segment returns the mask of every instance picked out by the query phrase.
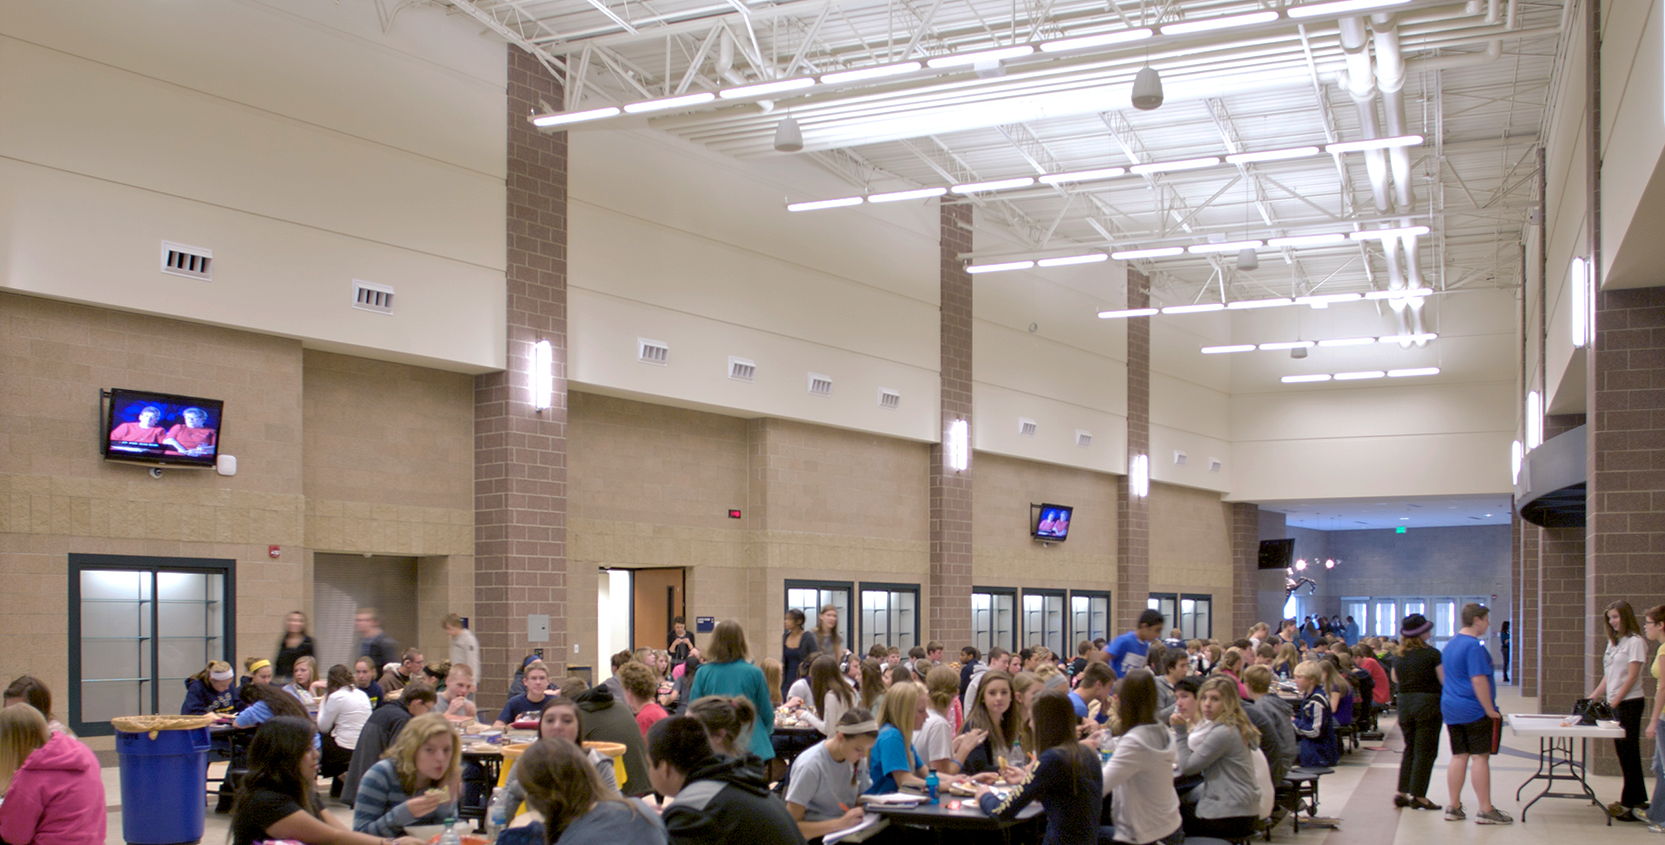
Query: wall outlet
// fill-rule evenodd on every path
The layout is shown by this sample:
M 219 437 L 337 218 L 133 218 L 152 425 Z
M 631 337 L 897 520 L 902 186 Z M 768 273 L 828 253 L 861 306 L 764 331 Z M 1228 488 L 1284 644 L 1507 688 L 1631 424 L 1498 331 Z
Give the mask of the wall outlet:
M 577 654 L 580 652 L 580 645 L 576 643 L 573 646 L 574 653 Z

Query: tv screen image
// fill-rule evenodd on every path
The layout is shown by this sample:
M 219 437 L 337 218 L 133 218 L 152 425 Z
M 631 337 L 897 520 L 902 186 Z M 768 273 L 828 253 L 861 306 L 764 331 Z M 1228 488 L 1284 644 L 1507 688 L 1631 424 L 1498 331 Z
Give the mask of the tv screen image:
M 1073 510 L 1071 506 L 1048 504 L 1038 505 L 1038 515 L 1032 527 L 1032 534 L 1035 539 L 1053 541 L 1063 541 L 1067 539 Z
M 222 400 L 113 388 L 109 393 L 108 411 L 104 428 L 103 455 L 109 460 L 187 466 L 214 467 L 218 454 L 223 408 Z
M 1290 566 L 1293 560 L 1295 540 L 1291 538 L 1259 541 L 1258 570 L 1282 570 Z

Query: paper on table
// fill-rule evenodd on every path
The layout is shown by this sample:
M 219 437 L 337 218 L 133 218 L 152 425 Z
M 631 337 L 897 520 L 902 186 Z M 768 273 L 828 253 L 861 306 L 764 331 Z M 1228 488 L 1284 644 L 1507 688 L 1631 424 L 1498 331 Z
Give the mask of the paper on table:
M 888 820 L 877 814 L 865 816 L 862 822 L 853 827 L 827 834 L 823 838 L 824 845 L 834 845 L 838 842 L 848 840 L 852 842 L 862 842 L 888 825 Z
M 916 806 L 924 802 L 924 796 L 899 792 L 897 793 L 864 795 L 859 798 L 863 804 L 899 807 L 907 807 Z

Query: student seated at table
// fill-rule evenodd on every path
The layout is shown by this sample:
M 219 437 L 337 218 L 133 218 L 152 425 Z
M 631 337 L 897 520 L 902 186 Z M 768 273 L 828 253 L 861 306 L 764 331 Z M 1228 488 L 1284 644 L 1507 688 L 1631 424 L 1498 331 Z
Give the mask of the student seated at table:
M 1020 743 L 1023 728 L 1022 715 L 1014 702 L 1011 676 L 998 668 L 983 673 L 962 732 L 978 731 L 983 735 L 968 752 L 963 762 L 962 772 L 971 775 L 987 774 L 992 781 L 999 771 L 1003 760 L 1009 763 L 1013 758 L 1021 763 L 1024 758 Z
M 320 708 L 317 721 L 318 731 L 323 734 L 320 770 L 323 776 L 333 779 L 331 790 L 332 797 L 340 797 L 343 783 L 339 777 L 348 770 L 360 733 L 371 715 L 372 709 L 368 696 L 355 685 L 353 674 L 344 665 L 336 664 L 329 669 L 327 694 Z
M 791 776 L 785 797 L 787 808 L 805 839 L 812 840 L 860 824 L 865 816 L 858 797 L 870 787 L 870 774 L 863 762 L 877 741 L 879 725 L 868 710 L 855 708 L 842 713 L 830 737 L 800 754 L 791 766 Z M 954 671 L 941 667 L 952 675 Z M 952 680 L 957 688 L 957 676 Z
M 1325 768 L 1334 766 L 1339 761 L 1340 751 L 1335 732 L 1335 726 L 1329 693 L 1323 686 L 1325 672 L 1321 661 L 1306 661 L 1297 665 L 1295 672 L 1296 687 L 1304 697 L 1294 715 L 1294 724 L 1299 744 L 1298 759 L 1301 766 L 1307 768 Z
M 902 683 L 890 688 L 885 697 L 885 710 L 879 722 L 880 726 L 873 749 L 869 756 L 871 785 L 867 791 L 874 794 L 894 793 L 904 786 L 925 787 L 926 770 L 913 746 L 913 734 L 925 724 L 927 713 L 926 698 L 916 683 Z
M 266 683 L 251 683 L 240 690 L 239 697 L 243 707 L 232 722 L 236 728 L 253 728 L 276 716 L 291 716 L 310 719 L 310 714 L 297 698 L 280 688 Z
M 837 725 L 843 713 L 856 706 L 855 695 L 840 673 L 837 660 L 829 655 L 819 654 L 812 659 L 809 668 L 809 695 L 806 699 L 805 718 L 810 724 L 829 738 L 835 734 Z
M 654 700 L 659 679 L 650 667 L 633 660 L 622 665 L 615 674 L 623 688 L 624 702 L 633 713 L 636 724 L 644 737 L 653 723 L 668 717 L 668 713 Z M 770 688 L 778 693 L 779 683 Z
M 497 839 L 497 845 L 544 845 L 558 841 L 564 845 L 666 845 L 666 834 L 660 816 L 639 799 L 620 797 L 616 790 L 601 783 L 586 753 L 567 739 L 546 737 L 534 743 L 518 760 L 514 770 L 529 811 L 520 815 Z M 553 705 L 543 713 L 546 718 L 557 709 Z
M 1254 724 L 1262 734 L 1260 747 L 1267 760 L 1271 782 L 1280 784 L 1298 759 L 1299 745 L 1294 729 L 1292 705 L 1271 692 L 1272 675 L 1268 665 L 1249 666 L 1244 673 L 1244 683 L 1249 692 L 1249 700 L 1244 706 Z
M 539 726 L 539 740 L 561 739 L 579 746 L 583 722 L 583 715 L 577 704 L 568 698 L 560 697 L 544 710 Z M 592 748 L 583 752 L 593 768 L 602 788 L 609 793 L 618 794 L 619 790 L 613 758 Z M 524 759 L 524 755 L 511 768 L 503 784 L 504 790 L 508 795 L 512 807 L 527 799 L 527 792 L 520 779 L 520 767 Z
M 311 845 L 388 845 L 388 838 L 353 831 L 324 809 L 313 787 L 319 773 L 319 754 L 312 746 L 317 732 L 310 721 L 289 717 L 276 717 L 259 726 L 249 750 L 249 769 L 239 787 L 231 815 L 231 845 L 252 845 L 269 840 L 291 840 Z M 424 845 L 423 841 L 406 835 L 395 840 L 396 845 Z
M 641 796 L 652 792 L 648 777 L 645 738 L 627 704 L 614 699 L 610 691 L 602 684 L 584 690 L 582 680 L 569 678 L 562 683 L 561 697 L 572 697 L 584 715 L 581 738 L 585 742 L 604 742 L 622 745 L 626 748 L 621 760 L 626 775 L 620 789 L 626 796 Z
M 22 675 L 15 679 L 5 688 L 3 696 L 3 706 L 8 707 L 19 702 L 31 705 L 46 718 L 50 730 L 54 733 L 66 733 L 73 737 L 74 733 L 70 731 L 56 719 L 53 713 L 52 696 L 46 683 L 37 677 L 30 675 Z
M 230 721 L 237 711 L 237 693 L 232 687 L 236 675 L 229 663 L 216 660 L 209 661 L 205 669 L 185 679 L 186 693 L 180 711 L 181 715 L 211 715 L 218 721 Z
M 383 758 L 384 754 L 411 719 L 433 711 L 437 703 L 437 695 L 425 680 L 405 686 L 399 698 L 385 703 L 373 712 L 361 730 L 345 775 L 340 799 L 351 807 L 355 802 L 359 786 L 366 772 Z
M 981 783 L 976 790 L 977 802 L 984 812 L 998 818 L 1011 819 L 1032 801 L 1041 801 L 1046 819 L 1043 845 L 1097 845 L 1100 830 L 1099 821 L 1102 809 L 1102 775 L 1097 755 L 1077 741 L 1077 722 L 1073 705 L 1065 692 L 1047 689 L 1038 695 L 1033 706 L 1036 736 L 1037 758 L 1033 766 L 1007 766 L 1001 774 L 1015 788 L 1003 797 Z
M 457 798 L 461 793 L 460 763 L 461 749 L 460 739 L 454 727 L 439 713 L 426 713 L 412 718 L 398 734 L 385 758 L 370 767 L 360 782 L 354 806 L 353 830 L 381 836 L 403 835 L 407 826 L 441 823 L 456 816 Z
M 944 774 L 959 774 L 963 760 L 975 743 L 969 735 L 955 736 L 951 718 L 951 707 L 958 698 L 958 673 L 950 667 L 944 665 L 934 667 L 927 672 L 925 683 L 927 710 L 926 722 L 916 736 L 914 745 L 925 765 L 929 768 Z M 955 740 L 960 740 L 960 748 L 956 751 Z
M 1111 798 L 1113 826 L 1100 827 L 1101 840 L 1128 845 L 1176 845 L 1184 839 L 1179 801 L 1173 779 L 1176 746 L 1172 734 L 1157 718 L 1157 683 L 1147 669 L 1134 669 L 1122 680 L 1117 698 L 1118 717 L 1125 730 L 1115 743 L 1111 757 L 1102 767 L 1103 792 Z M 1184 653 L 1177 650 L 1166 657 L 1181 664 L 1186 662 Z
M 372 709 L 379 706 L 385 699 L 384 689 L 377 679 L 384 669 L 375 665 L 374 659 L 368 656 L 362 656 L 356 660 L 353 666 L 352 673 L 356 687 L 364 693 Z
M 107 833 L 106 795 L 98 761 L 90 748 L 69 734 L 51 731 L 45 715 L 27 703 L 17 703 L 0 710 L 0 787 L 6 798 L 0 805 L 0 838 L 12 845 L 104 845 Z
M 457 723 L 475 721 L 477 717 L 477 704 L 469 698 L 475 691 L 473 669 L 466 663 L 450 664 L 446 672 L 443 691 L 435 704 L 447 718 Z
M 1094 729 L 1106 724 L 1110 719 L 1109 697 L 1116 678 L 1114 671 L 1106 664 L 1094 662 L 1086 666 L 1074 691 L 1067 693 L 1078 722 L 1091 722 Z M 1090 705 L 1097 701 L 1097 709 Z
M 292 681 L 280 688 L 285 692 L 296 698 L 309 713 L 318 707 L 318 694 L 326 682 L 319 678 L 317 660 L 311 655 L 303 655 L 296 658 L 292 666 Z
M 1218 675 L 1203 681 L 1197 695 L 1198 711 L 1194 720 L 1176 713 L 1172 719 L 1177 743 L 1176 776 L 1201 775 L 1202 781 L 1182 796 L 1181 809 L 1186 837 L 1212 837 L 1236 841 L 1252 835 L 1259 814 L 1261 797 L 1252 754 L 1259 746 L 1258 732 L 1242 709 L 1234 680 Z
M 771 792 L 759 766 L 749 765 L 746 759 L 714 754 L 705 729 L 696 718 L 674 717 L 655 723 L 648 736 L 649 771 L 654 790 L 673 800 L 662 813 L 670 845 L 801 845 L 805 842 L 796 822 L 780 797 Z
M 524 669 L 525 692 L 510 699 L 504 706 L 493 724 L 493 728 L 501 730 L 526 714 L 536 713 L 541 716 L 542 709 L 554 699 L 547 692 L 549 681 L 548 669 L 540 659 L 529 664 Z

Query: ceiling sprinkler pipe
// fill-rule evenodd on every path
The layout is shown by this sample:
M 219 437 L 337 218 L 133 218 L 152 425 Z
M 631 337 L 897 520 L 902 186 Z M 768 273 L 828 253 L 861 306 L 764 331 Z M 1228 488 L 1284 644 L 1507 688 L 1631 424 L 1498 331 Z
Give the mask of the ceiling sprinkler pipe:
M 1408 134 L 1404 109 L 1403 92 L 1406 76 L 1395 16 L 1390 13 L 1372 17 L 1376 57 L 1376 83 L 1383 96 L 1383 110 L 1388 136 L 1400 136 Z M 1410 213 L 1414 208 L 1408 151 L 1402 147 L 1395 147 L 1387 152 L 1393 182 L 1398 213 Z
M 1409 310 L 1412 333 L 1417 339 L 1413 342 L 1419 348 L 1426 347 L 1427 343 L 1423 312 L 1424 301 L 1422 297 L 1415 297 L 1409 304 Z

